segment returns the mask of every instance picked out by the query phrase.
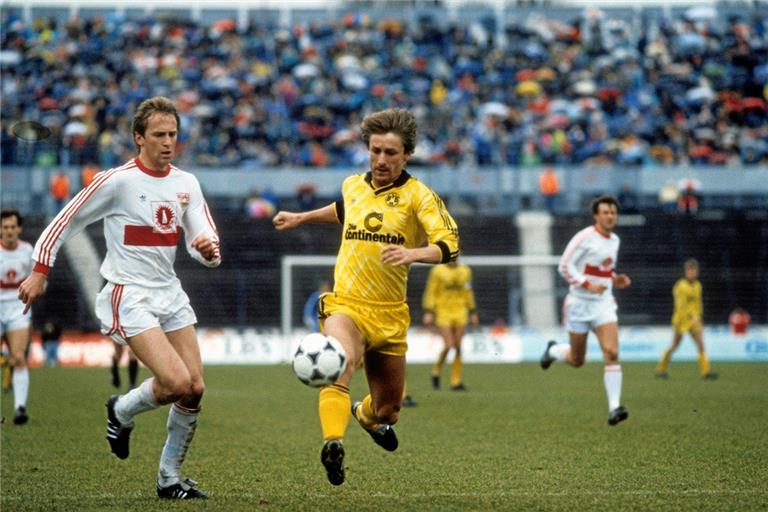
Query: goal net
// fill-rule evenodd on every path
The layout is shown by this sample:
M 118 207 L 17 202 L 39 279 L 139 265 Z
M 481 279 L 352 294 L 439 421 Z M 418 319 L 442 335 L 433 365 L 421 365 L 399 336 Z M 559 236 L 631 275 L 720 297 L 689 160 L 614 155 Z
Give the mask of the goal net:
M 558 325 L 560 321 L 559 301 L 567 292 L 567 286 L 557 275 L 558 256 L 550 255 L 503 256 L 489 255 L 460 256 L 460 261 L 470 266 L 473 273 L 473 284 L 481 325 L 491 325 L 502 322 L 506 325 L 523 326 L 550 327 Z M 333 267 L 337 257 L 326 255 L 286 255 L 281 258 L 281 330 L 284 335 L 289 335 L 296 330 L 306 330 L 303 320 L 304 305 L 312 293 L 316 291 L 323 280 L 333 284 Z M 431 265 L 413 264 L 409 275 L 408 290 L 408 303 L 411 311 L 412 325 L 418 325 L 422 312 L 422 297 Z

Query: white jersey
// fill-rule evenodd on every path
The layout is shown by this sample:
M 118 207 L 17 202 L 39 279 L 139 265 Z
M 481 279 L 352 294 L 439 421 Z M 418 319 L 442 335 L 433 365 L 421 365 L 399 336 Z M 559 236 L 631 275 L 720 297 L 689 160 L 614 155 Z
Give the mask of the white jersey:
M 19 284 L 31 273 L 33 264 L 32 259 L 33 248 L 30 244 L 24 241 L 18 240 L 17 246 L 11 250 L 0 242 L 0 300 L 4 301 L 9 300 L 13 300 L 19 302 L 18 293 Z
M 614 273 L 620 242 L 619 238 L 614 232 L 606 236 L 599 231 L 595 225 L 580 230 L 569 242 L 560 260 L 558 270 L 563 277 L 570 285 L 569 293 L 574 297 L 581 299 L 595 300 L 612 299 L 612 290 Z M 606 286 L 606 290 L 601 294 L 590 293 L 586 288 L 587 283 L 600 284 Z
M 97 174 L 91 184 L 79 192 L 62 210 L 44 231 L 35 245 L 33 257 L 36 262 L 34 269 L 45 273 L 54 265 L 58 251 L 66 240 L 93 222 L 103 219 L 107 253 L 100 270 L 102 277 L 114 284 L 134 284 L 150 288 L 166 286 L 178 281 L 173 267 L 178 239 L 184 234 L 187 250 L 193 258 L 210 267 L 219 266 L 220 260 L 218 234 L 196 177 L 169 164 L 163 172 L 148 170 L 136 158 L 119 167 Z M 215 258 L 208 262 L 190 243 L 200 234 L 210 237 L 216 248 Z

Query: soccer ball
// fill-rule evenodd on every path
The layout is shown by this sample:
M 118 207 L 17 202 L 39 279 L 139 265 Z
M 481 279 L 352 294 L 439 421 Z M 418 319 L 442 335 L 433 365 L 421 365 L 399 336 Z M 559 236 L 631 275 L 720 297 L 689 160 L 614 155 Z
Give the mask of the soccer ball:
M 321 387 L 334 383 L 344 371 L 346 367 L 346 355 L 344 349 L 338 340 L 330 336 L 320 333 L 310 333 L 301 340 L 293 358 L 292 367 L 295 374 L 302 383 L 312 387 Z

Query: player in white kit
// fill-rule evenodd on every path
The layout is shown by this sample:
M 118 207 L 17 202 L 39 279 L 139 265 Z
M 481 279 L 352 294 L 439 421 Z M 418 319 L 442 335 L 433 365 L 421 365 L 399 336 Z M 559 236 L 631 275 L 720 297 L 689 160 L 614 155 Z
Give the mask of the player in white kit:
M 620 241 L 618 236 L 613 232 L 618 216 L 618 201 L 612 196 L 601 196 L 592 202 L 592 211 L 595 224 L 580 231 L 570 240 L 560 260 L 558 270 L 570 286 L 564 305 L 564 315 L 570 343 L 566 344 L 549 341 L 540 362 L 542 368 L 547 370 L 554 361 L 562 361 L 577 368 L 584 364 L 589 330 L 595 333 L 603 353 L 604 363 L 604 384 L 607 394 L 609 410 L 608 424 L 612 426 L 628 418 L 628 410 L 620 403 L 622 382 L 622 374 L 618 353 L 618 334 L 617 307 L 611 288 L 623 289 L 631 285 L 631 279 L 625 274 L 616 274 L 615 269 Z
M 29 374 L 25 354 L 30 341 L 30 332 L 31 314 L 18 299 L 18 289 L 21 283 L 32 271 L 32 245 L 19 239 L 22 229 L 22 217 L 17 210 L 3 210 L 0 214 L 2 234 L 0 252 L 0 336 L 5 336 L 9 346 L 9 367 L 6 371 L 13 371 L 12 384 L 14 392 L 14 424 L 20 425 L 28 422 L 27 405 L 29 386 Z
M 99 173 L 90 184 L 76 195 L 43 232 L 34 249 L 35 266 L 31 275 L 19 288 L 19 297 L 28 307 L 43 293 L 47 274 L 54 264 L 58 250 L 66 240 L 89 224 L 103 218 L 107 253 L 100 272 L 108 282 L 97 297 L 95 309 L 103 332 L 118 343 L 127 343 L 154 376 L 124 395 L 110 397 L 107 403 L 107 436 L 112 452 L 124 460 L 129 454 L 129 439 L 135 415 L 171 403 L 167 424 L 168 435 L 162 452 L 157 479 L 157 496 L 172 499 L 207 498 L 196 486 L 196 482 L 181 475 L 180 468 L 196 429 L 204 387 L 201 358 L 195 330 L 196 317 L 173 269 L 178 239 L 183 235 L 190 256 L 209 267 L 217 267 L 221 262 L 218 234 L 196 178 L 172 165 L 179 127 L 179 116 L 173 103 L 162 96 L 143 101 L 134 116 L 132 130 L 139 156 L 120 167 Z

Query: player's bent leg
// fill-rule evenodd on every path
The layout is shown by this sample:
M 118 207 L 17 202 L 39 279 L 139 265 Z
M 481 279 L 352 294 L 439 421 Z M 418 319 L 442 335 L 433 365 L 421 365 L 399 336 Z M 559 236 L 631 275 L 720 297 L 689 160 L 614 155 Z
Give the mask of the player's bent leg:
M 324 320 L 324 332 L 336 338 L 341 344 L 347 356 L 347 367 L 341 377 L 332 385 L 322 388 L 319 394 L 318 409 L 323 436 L 323 445 L 321 451 L 321 462 L 325 469 L 329 482 L 333 485 L 340 485 L 345 481 L 343 437 L 348 426 L 350 406 L 349 383 L 354 373 L 361 363 L 364 346 L 362 336 L 352 319 L 344 314 L 333 314 Z
M 605 363 L 604 372 L 604 384 L 608 401 L 609 416 L 608 425 L 613 426 L 628 418 L 628 412 L 625 407 L 621 404 L 621 395 L 623 375 L 621 366 L 618 359 L 618 327 L 616 322 L 608 322 L 603 324 L 596 326 L 594 330 L 603 353 Z
M 454 391 L 464 391 L 467 389 L 463 382 L 463 363 L 461 349 L 461 344 L 465 329 L 464 326 L 457 326 L 452 328 L 453 338 L 454 358 L 451 371 L 451 389 Z
M 657 366 L 655 372 L 656 379 L 657 378 L 665 380 L 669 377 L 667 371 L 669 363 L 673 354 L 679 345 L 682 338 L 682 333 L 675 330 L 673 337 L 672 343 L 664 353 Z
M 181 466 L 191 445 L 197 427 L 201 401 L 205 388 L 202 372 L 202 365 L 196 333 L 194 327 L 190 325 L 166 333 L 169 342 L 182 361 L 190 376 L 190 383 L 186 394 L 182 396 L 170 407 L 167 422 L 167 436 L 161 456 L 158 470 L 157 483 L 158 497 L 177 499 L 206 498 L 206 494 L 189 484 L 190 480 L 184 478 L 181 474 Z
M 28 422 L 27 403 L 30 383 L 29 372 L 26 362 L 25 353 L 29 343 L 29 328 L 13 329 L 5 333 L 9 348 L 9 364 L 13 371 L 11 379 L 14 395 L 14 415 L 13 422 L 17 425 L 22 425 Z
M 398 421 L 402 394 L 405 378 L 405 356 L 385 354 L 374 352 L 366 352 L 365 357 L 365 366 L 370 392 L 362 402 L 356 402 L 353 406 L 353 413 L 358 421 L 378 445 L 388 451 L 395 451 L 399 443 L 392 425 Z

